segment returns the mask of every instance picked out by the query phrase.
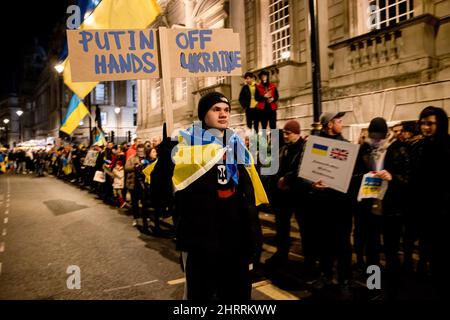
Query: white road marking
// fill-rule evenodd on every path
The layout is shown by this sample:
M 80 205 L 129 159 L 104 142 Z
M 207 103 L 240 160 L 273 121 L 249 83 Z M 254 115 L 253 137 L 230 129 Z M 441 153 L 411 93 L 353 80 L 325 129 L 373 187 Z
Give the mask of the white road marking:
M 7 234 L 7 230 L 5 227 L 2 232 L 2 236 L 6 236 Z
M 271 284 L 268 284 L 268 285 L 257 287 L 256 290 L 270 297 L 275 300 L 299 300 L 301 299 L 296 296 L 292 295 L 292 294 L 281 289 Z
M 5 244 L 6 243 L 2 242 L 0 244 L 0 253 L 3 253 L 5 250 Z
M 157 282 L 159 281 L 157 280 L 153 280 L 151 281 L 140 283 L 133 285 L 126 286 L 120 287 L 109 289 L 103 290 L 104 293 L 109 292 L 116 291 L 120 290 L 127 289 L 134 287 L 142 286 Z
M 8 215 L 9 214 L 9 210 L 5 210 L 5 215 Z
M 8 217 L 4 218 L 4 224 L 7 224 L 8 222 L 8 218 L 6 218 Z
M 7 209 L 9 207 L 9 203 L 8 202 L 5 206 Z
M 167 282 L 168 285 L 175 285 L 183 283 L 185 283 L 186 279 L 185 281 L 185 278 L 182 278 L 173 280 Z

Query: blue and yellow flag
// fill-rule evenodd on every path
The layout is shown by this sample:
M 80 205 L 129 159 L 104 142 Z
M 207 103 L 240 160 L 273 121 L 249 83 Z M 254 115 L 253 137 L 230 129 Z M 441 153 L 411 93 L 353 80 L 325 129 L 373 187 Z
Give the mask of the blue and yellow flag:
M 81 30 L 88 29 L 96 30 L 103 29 L 142 29 L 148 27 L 156 18 L 160 14 L 161 10 L 156 0 L 102 0 L 95 8 L 93 12 L 84 20 L 79 29 Z M 72 82 L 71 77 L 71 71 L 70 60 L 66 59 L 63 63 L 64 67 L 63 75 L 65 84 L 81 98 L 84 98 L 94 89 L 98 82 Z
M 104 146 L 108 143 L 107 142 L 105 136 L 103 132 L 99 127 L 95 128 L 95 136 L 93 145 Z
M 194 125 L 192 129 L 181 132 L 181 138 L 173 158 L 175 165 L 172 181 L 176 192 L 187 187 L 201 177 L 218 163 L 226 155 L 230 155 L 226 162 L 228 178 L 236 184 L 238 183 L 237 164 L 244 164 L 253 186 L 256 205 L 269 203 L 267 196 L 255 167 L 253 159 L 250 153 L 245 147 L 241 139 L 234 133 L 229 140 L 231 146 L 222 144 L 219 139 L 209 133 L 205 130 Z M 233 159 L 236 152 L 238 159 Z
M 145 176 L 145 183 L 150 184 L 151 182 L 151 174 L 153 171 L 157 162 L 157 160 L 153 162 L 146 166 L 144 170 L 142 170 L 142 172 Z
M 60 130 L 70 135 L 71 135 L 78 126 L 80 122 L 85 116 L 89 114 L 88 110 L 84 104 L 76 94 L 74 94 L 68 106 L 67 112 L 65 117 L 62 123 Z

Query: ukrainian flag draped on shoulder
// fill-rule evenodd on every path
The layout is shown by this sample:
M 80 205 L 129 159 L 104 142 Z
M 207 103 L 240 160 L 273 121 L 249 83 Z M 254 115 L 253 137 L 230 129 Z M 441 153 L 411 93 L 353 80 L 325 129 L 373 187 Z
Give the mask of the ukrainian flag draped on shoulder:
M 69 104 L 66 115 L 62 123 L 60 130 L 70 135 L 76 129 L 80 122 L 89 112 L 84 104 L 76 94 L 74 94 Z
M 156 0 L 102 0 L 95 8 L 93 12 L 84 20 L 80 27 L 80 30 L 91 29 L 95 30 L 104 29 L 142 29 L 148 27 L 156 18 L 160 14 L 161 10 Z M 82 99 L 94 89 L 98 82 L 72 82 L 71 77 L 71 68 L 69 59 L 64 60 L 64 83 Z
M 226 156 L 227 179 L 232 181 L 236 186 L 238 183 L 238 164 L 243 164 L 252 182 L 255 195 L 255 201 L 257 206 L 264 203 L 268 203 L 268 199 L 255 167 L 253 159 L 251 155 L 238 135 L 234 131 L 228 139 L 227 145 L 222 144 L 222 139 L 213 135 L 208 131 L 195 124 L 186 131 L 180 131 L 180 140 L 173 158 L 175 165 L 172 181 L 176 192 L 184 189 L 201 177 Z

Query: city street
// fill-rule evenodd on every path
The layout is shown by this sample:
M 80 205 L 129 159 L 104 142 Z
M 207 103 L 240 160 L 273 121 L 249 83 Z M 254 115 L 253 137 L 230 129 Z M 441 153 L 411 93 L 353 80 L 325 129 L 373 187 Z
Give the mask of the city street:
M 107 206 L 93 195 L 74 186 L 52 177 L 37 178 L 33 175 L 0 175 L 0 182 L 0 300 L 5 299 L 161 299 L 168 300 L 183 298 L 184 276 L 178 262 L 179 256 L 171 239 L 157 238 L 140 234 L 131 224 L 132 219 L 124 211 Z M 297 299 L 299 298 L 273 286 L 268 279 L 254 283 L 253 298 L 258 300 L 273 299 Z M 70 290 L 67 286 L 67 280 L 73 273 L 67 272 L 68 266 L 78 266 L 80 270 L 81 288 Z

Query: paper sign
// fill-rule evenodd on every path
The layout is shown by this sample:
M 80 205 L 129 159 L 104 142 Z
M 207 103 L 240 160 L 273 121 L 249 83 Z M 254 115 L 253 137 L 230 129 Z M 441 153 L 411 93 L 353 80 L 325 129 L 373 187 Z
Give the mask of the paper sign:
M 158 55 L 158 44 L 155 30 L 151 29 L 142 29 L 140 30 L 68 30 L 67 34 L 72 81 L 77 82 L 88 82 L 139 79 L 160 78 Z
M 170 49 L 170 59 L 171 77 L 204 77 L 242 75 L 241 62 L 241 56 L 239 34 L 235 33 L 230 29 L 167 29 L 167 42 Z
M 90 150 L 89 150 L 86 155 L 84 161 L 83 166 L 95 167 L 96 163 L 99 153 L 98 151 Z
M 370 172 L 363 176 L 360 188 L 357 199 L 358 201 L 369 198 L 382 200 L 383 199 L 388 187 L 388 182 L 380 178 L 375 176 L 376 175 Z
M 315 182 L 321 180 L 324 184 L 333 189 L 346 193 L 349 186 L 359 149 L 359 145 L 350 143 L 343 141 L 314 136 L 309 136 L 305 148 L 299 171 L 299 176 L 308 180 Z

